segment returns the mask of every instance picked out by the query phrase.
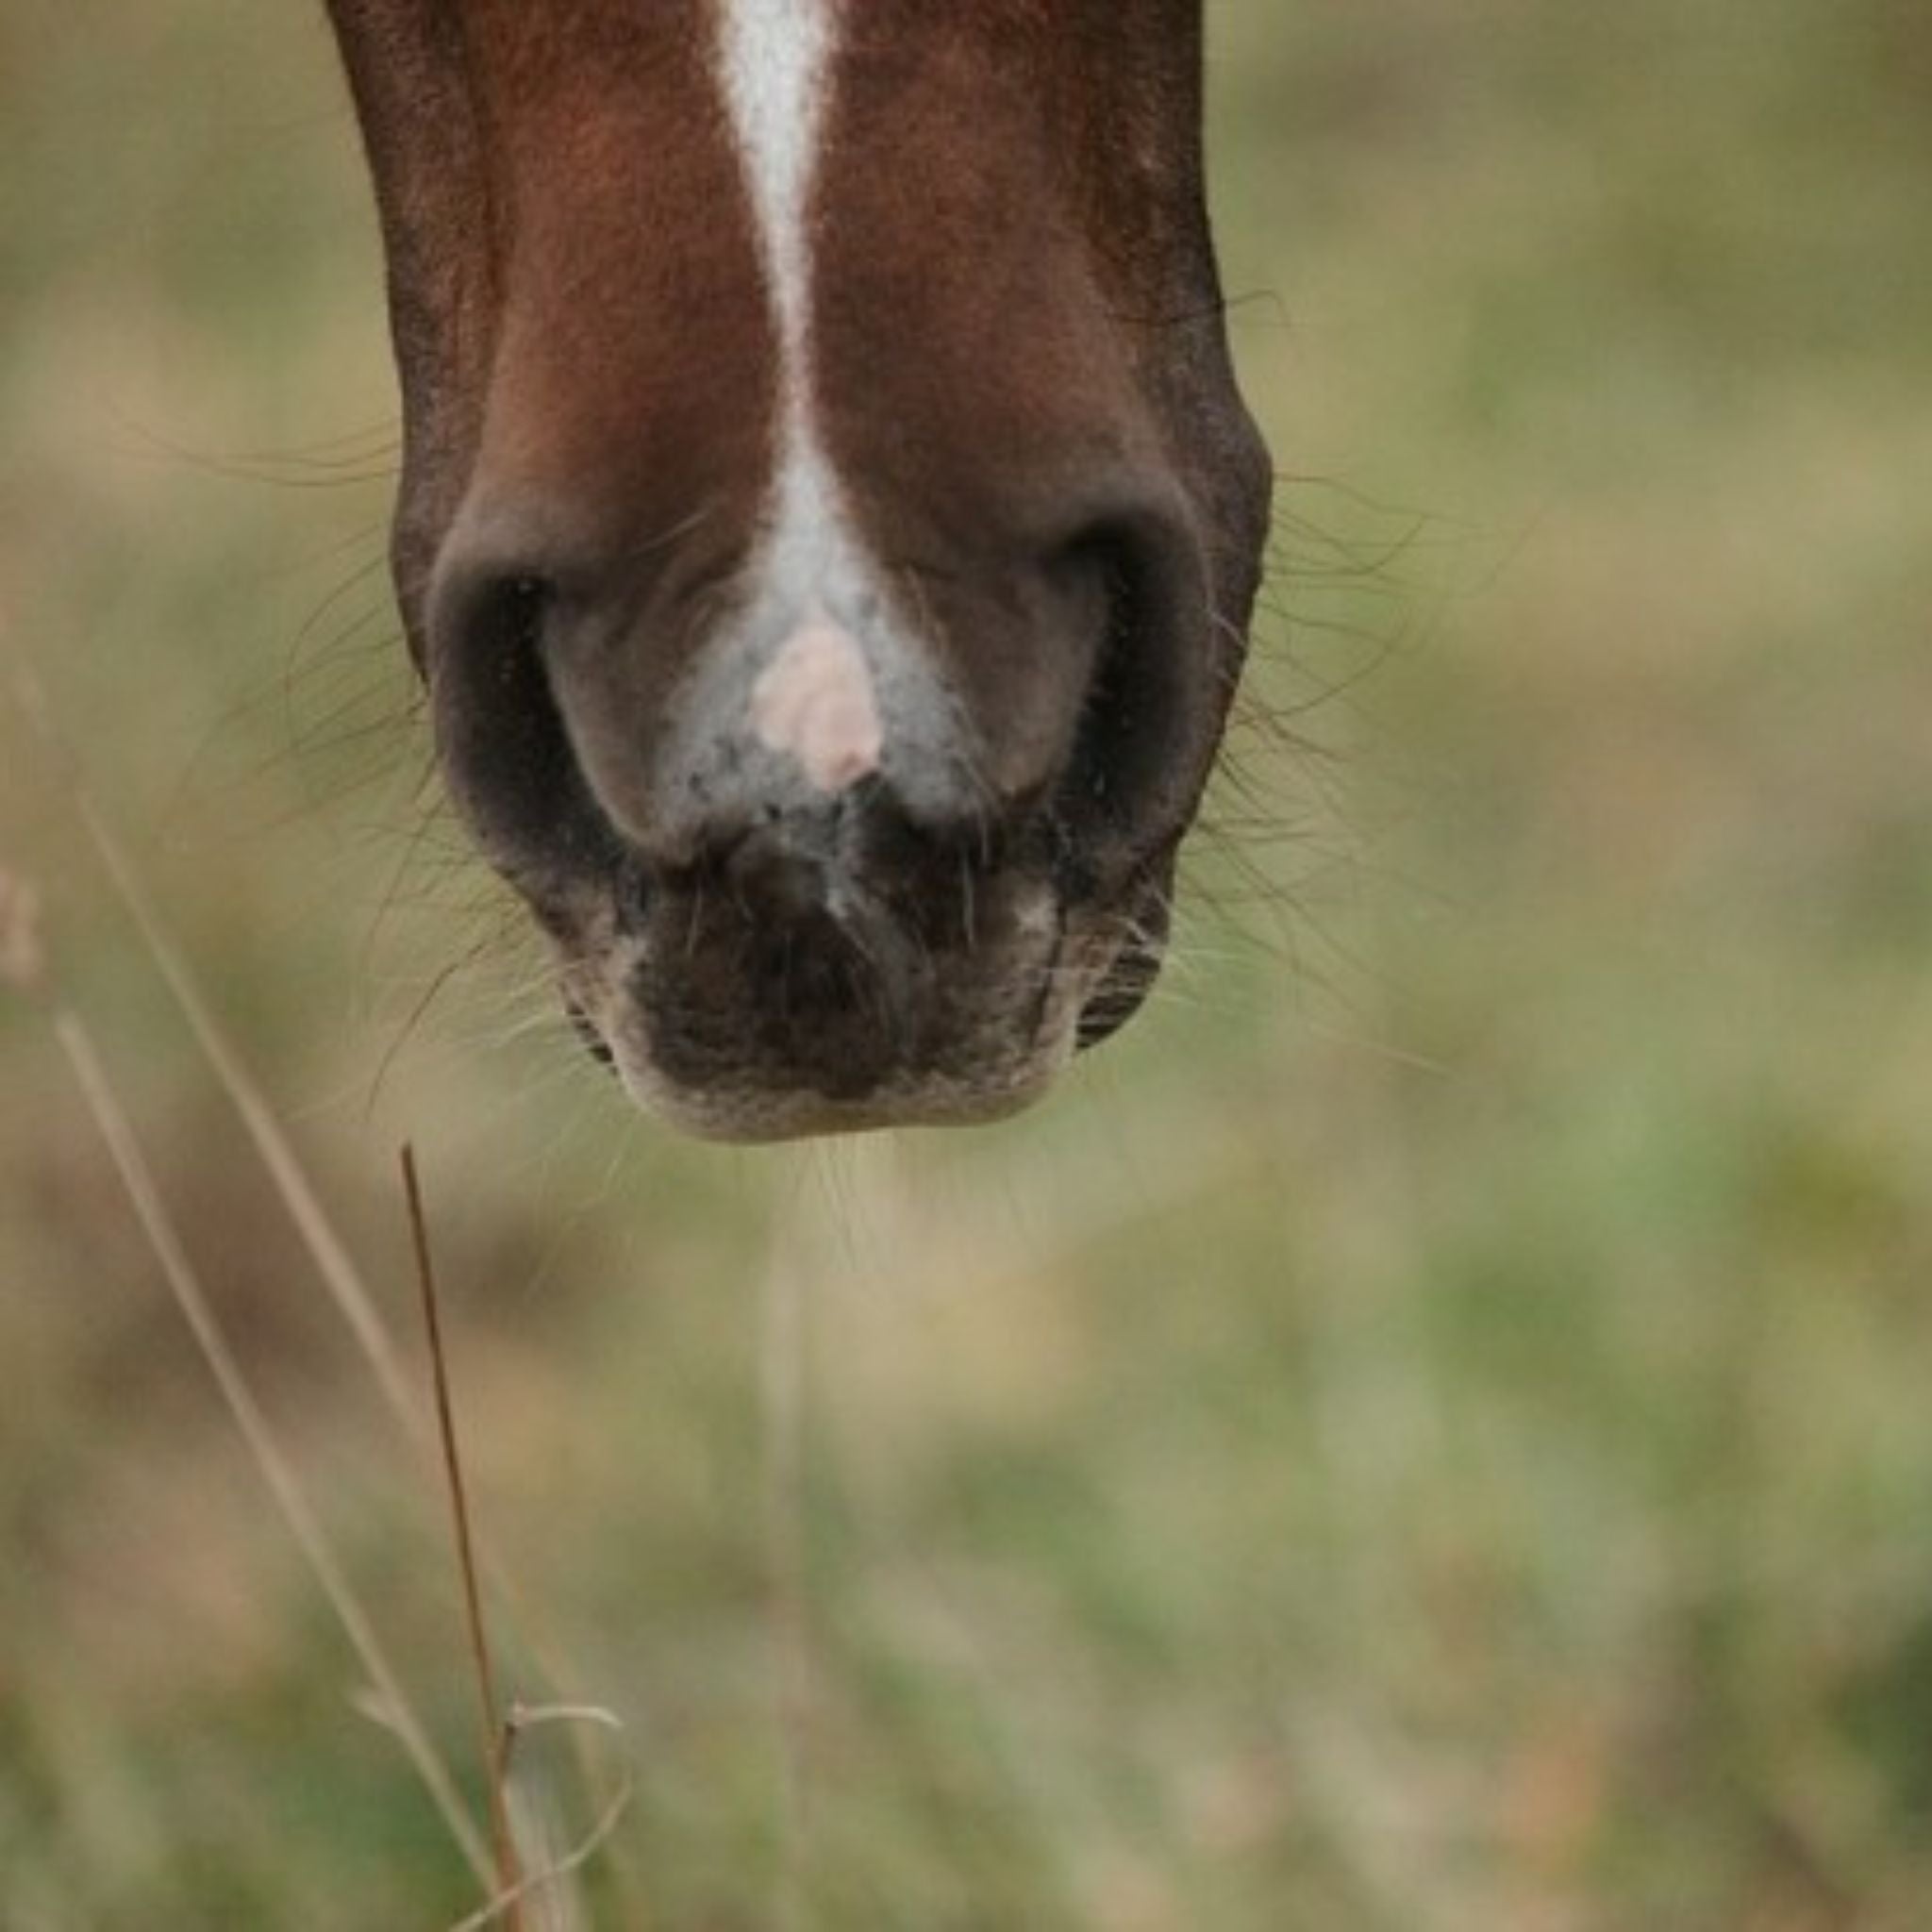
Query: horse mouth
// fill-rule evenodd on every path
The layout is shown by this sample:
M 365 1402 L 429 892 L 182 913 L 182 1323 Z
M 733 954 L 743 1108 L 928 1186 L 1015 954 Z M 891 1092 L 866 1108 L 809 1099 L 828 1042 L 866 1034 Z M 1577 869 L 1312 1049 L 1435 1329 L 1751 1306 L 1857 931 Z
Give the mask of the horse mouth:
M 990 868 L 956 852 L 930 853 L 861 874 L 795 847 L 734 855 L 737 861 L 575 894 L 575 910 L 543 919 L 558 941 L 564 1003 L 582 1041 L 641 1108 L 706 1139 L 760 1141 L 898 1125 L 963 1124 L 1007 1117 L 1040 1098 L 1076 1053 L 1112 1035 L 1141 1004 L 1158 970 L 1160 891 L 1142 891 L 1128 915 L 1066 898 L 1049 872 L 1019 860 Z

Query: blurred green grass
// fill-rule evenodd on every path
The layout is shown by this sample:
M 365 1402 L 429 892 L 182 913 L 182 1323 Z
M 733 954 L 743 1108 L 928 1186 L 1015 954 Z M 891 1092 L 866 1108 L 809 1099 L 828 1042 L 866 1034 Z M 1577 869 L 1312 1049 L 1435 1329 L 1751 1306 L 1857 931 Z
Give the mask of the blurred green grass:
M 576 1696 L 622 1714 L 641 1791 L 594 1897 L 608 1924 L 720 1928 L 771 1924 L 780 1838 L 766 1459 L 770 1257 L 795 1271 L 808 1307 L 798 1499 L 808 1654 L 802 1882 L 812 1924 L 850 1926 L 1911 1928 L 1932 1922 L 1932 24 L 1904 1 L 1214 5 L 1216 192 L 1242 368 L 1287 474 L 1271 616 L 1166 997 L 1039 1114 L 997 1131 L 766 1155 L 698 1151 L 632 1121 L 563 1044 L 528 952 L 434 809 L 379 573 L 391 397 L 365 192 L 321 23 L 308 12 L 83 0 L 0 18 L 0 623 L 39 671 L 145 872 L 400 1322 L 408 1303 L 392 1149 L 413 1133 L 427 1166 L 481 1507 Z M 350 1708 L 357 1674 L 189 1350 L 38 1016 L 0 1002 L 0 1921 L 11 1928 L 435 1925 L 467 1909 L 464 1873 L 389 1739 Z M 0 704 L 0 860 L 43 884 L 61 983 L 98 1031 L 225 1314 L 449 1750 L 470 1734 L 437 1500 L 390 1430 L 81 838 L 57 765 Z

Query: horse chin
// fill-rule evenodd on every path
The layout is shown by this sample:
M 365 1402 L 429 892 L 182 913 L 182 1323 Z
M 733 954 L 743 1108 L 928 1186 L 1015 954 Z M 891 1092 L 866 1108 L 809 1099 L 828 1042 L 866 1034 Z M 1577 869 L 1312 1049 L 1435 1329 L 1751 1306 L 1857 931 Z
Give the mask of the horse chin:
M 646 1061 L 622 1050 L 613 1062 L 626 1092 L 641 1108 L 696 1139 L 748 1144 L 903 1127 L 984 1124 L 1008 1118 L 1039 1101 L 1052 1084 L 1060 1063 L 1059 1056 L 1035 1051 L 1008 1069 L 983 1073 L 969 1083 L 908 1076 L 857 1099 L 838 1099 L 808 1087 L 790 1089 L 762 1085 L 691 1088 L 667 1080 Z

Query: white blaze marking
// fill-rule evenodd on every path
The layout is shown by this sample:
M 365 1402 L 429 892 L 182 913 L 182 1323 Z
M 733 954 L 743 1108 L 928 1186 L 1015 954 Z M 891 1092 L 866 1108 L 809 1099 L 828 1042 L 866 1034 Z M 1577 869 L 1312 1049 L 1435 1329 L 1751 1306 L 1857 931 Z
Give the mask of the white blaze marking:
M 878 768 L 883 734 L 872 683 L 860 649 L 846 631 L 821 618 L 794 633 L 758 677 L 752 691 L 751 714 L 754 729 L 766 747 L 794 756 L 811 784 L 824 792 L 841 792 Z
M 807 414 L 807 348 L 809 330 L 811 273 L 808 216 L 834 50 L 833 0 L 722 0 L 724 85 L 765 257 L 780 334 L 788 413 L 795 420 Z
M 839 790 L 877 768 L 882 752 L 880 714 L 862 621 L 887 602 L 870 579 L 816 427 L 811 364 L 812 261 L 810 241 L 811 194 L 834 63 L 839 0 L 720 0 L 723 83 L 752 203 L 769 284 L 780 354 L 778 464 L 762 555 L 754 579 L 751 628 L 782 640 L 753 691 L 751 725 L 764 743 L 793 754 L 820 790 Z

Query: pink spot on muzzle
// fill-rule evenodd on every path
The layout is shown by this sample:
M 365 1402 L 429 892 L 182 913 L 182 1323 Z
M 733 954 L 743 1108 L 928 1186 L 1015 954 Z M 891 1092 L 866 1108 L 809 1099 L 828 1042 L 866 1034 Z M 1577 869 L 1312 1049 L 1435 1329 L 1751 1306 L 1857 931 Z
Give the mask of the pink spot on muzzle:
M 818 618 L 809 621 L 786 641 L 755 682 L 750 699 L 750 720 L 756 736 L 767 748 L 792 756 L 815 789 L 836 796 L 878 769 L 882 752 L 882 726 L 871 675 L 858 643 L 829 619 Z

